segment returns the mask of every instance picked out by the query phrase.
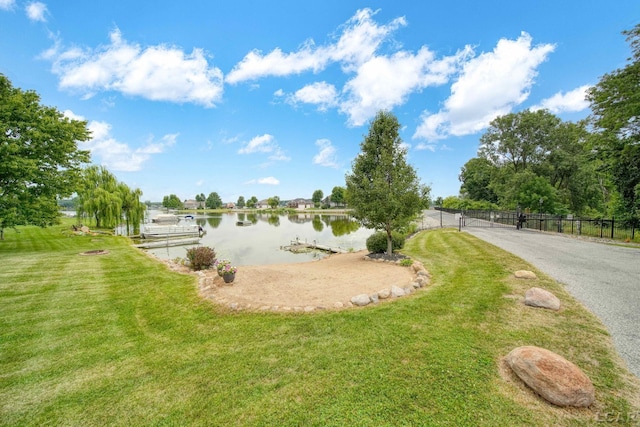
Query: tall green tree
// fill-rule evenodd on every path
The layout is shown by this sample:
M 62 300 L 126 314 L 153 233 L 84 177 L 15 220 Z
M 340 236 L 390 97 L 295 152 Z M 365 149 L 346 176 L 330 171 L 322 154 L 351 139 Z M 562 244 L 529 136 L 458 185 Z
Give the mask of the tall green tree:
M 210 209 L 220 209 L 222 206 L 222 201 L 220 197 L 217 192 L 211 192 L 208 196 L 206 200 L 206 207 Z
M 83 172 L 81 183 L 78 190 L 79 205 L 77 211 L 78 218 L 82 218 L 87 216 L 95 220 L 96 227 L 114 227 L 118 224 L 121 217 L 123 204 L 118 181 L 115 176 L 111 173 L 103 166 L 92 165 L 86 168 Z
M 144 219 L 144 214 L 146 210 L 146 205 L 141 202 L 142 191 L 138 188 L 132 190 L 124 183 L 120 182 L 118 185 L 118 189 L 122 202 L 121 206 L 122 212 L 121 217 L 124 218 L 127 234 L 132 230 L 134 234 L 138 234 L 140 230 L 140 225 Z
M 173 209 L 180 209 L 183 207 L 183 203 L 181 199 L 176 195 L 175 194 L 171 194 L 163 197 L 162 206 L 166 208 Z
M 255 208 L 258 202 L 258 200 L 256 196 L 252 196 L 248 201 L 247 199 L 246 205 L 248 208 L 253 209 Z
M 273 196 L 273 197 L 268 198 L 267 203 L 271 208 L 271 209 L 275 209 L 279 206 L 280 200 L 281 199 L 277 196 Z
M 385 231 L 387 235 L 387 253 L 391 254 L 393 250 L 391 234 L 393 230 L 406 226 L 414 219 L 421 209 L 421 196 L 420 185 L 415 169 L 406 161 L 406 149 L 401 145 L 402 141 L 399 135 L 400 124 L 395 116 L 390 112 L 380 111 L 370 125 L 369 131 L 360 145 L 361 151 L 352 163 L 352 170 L 346 177 L 348 204 L 353 210 L 353 216 L 366 227 Z
M 541 163 L 545 158 L 555 130 L 560 123 L 560 119 L 546 110 L 531 111 L 526 110 L 521 112 L 509 114 L 495 118 L 480 139 L 479 157 L 485 158 L 497 167 L 508 166 L 515 174 Z
M 640 23 L 633 28 L 623 32 L 631 46 L 632 56 L 626 66 L 604 75 L 596 85 L 590 89 L 587 96 L 592 109 L 591 122 L 596 129 L 595 148 L 603 161 L 621 198 L 623 214 L 631 218 L 637 218 L 640 208 Z
M 76 189 L 83 164 L 89 162 L 89 152 L 78 149 L 78 143 L 89 140 L 90 134 L 84 121 L 73 120 L 66 117 L 55 108 L 41 105 L 39 96 L 34 91 L 25 91 L 13 87 L 11 83 L 4 75 L 0 74 L 0 239 L 4 239 L 4 228 L 28 223 L 43 226 L 51 225 L 57 221 L 59 214 L 56 199 L 70 196 Z
M 245 207 L 245 200 L 244 196 L 239 196 L 236 205 L 237 207 L 242 209 L 243 208 Z
M 333 203 L 334 203 L 338 206 L 340 206 L 344 205 L 345 201 L 345 188 L 340 186 L 337 186 L 333 187 L 332 192 L 330 198 Z
M 198 209 L 204 208 L 206 200 L 206 196 L 203 194 L 205 193 L 201 193 L 195 196 L 195 200 L 198 202 Z
M 320 189 L 316 190 L 315 190 L 312 196 L 312 200 L 314 203 L 315 207 L 319 207 L 320 204 L 324 196 L 323 191 Z
M 486 200 L 494 203 L 498 201 L 498 197 L 491 185 L 497 173 L 497 167 L 490 161 L 486 158 L 482 157 L 471 158 L 462 168 L 458 179 L 462 182 L 460 192 L 463 196 L 468 197 L 473 200 Z

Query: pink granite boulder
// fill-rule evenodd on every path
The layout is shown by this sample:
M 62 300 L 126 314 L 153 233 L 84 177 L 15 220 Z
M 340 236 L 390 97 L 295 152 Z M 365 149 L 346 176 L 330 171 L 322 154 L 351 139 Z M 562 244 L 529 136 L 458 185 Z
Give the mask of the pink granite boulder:
M 552 293 L 543 289 L 534 287 L 526 291 L 524 304 L 529 306 L 536 307 L 544 308 L 556 311 L 560 309 L 560 300 Z
M 512 350 L 506 357 L 506 362 L 513 371 L 524 383 L 549 402 L 559 406 L 586 407 L 592 404 L 595 399 L 595 391 L 591 380 L 575 365 L 557 354 L 545 349 L 533 346 L 523 346 Z

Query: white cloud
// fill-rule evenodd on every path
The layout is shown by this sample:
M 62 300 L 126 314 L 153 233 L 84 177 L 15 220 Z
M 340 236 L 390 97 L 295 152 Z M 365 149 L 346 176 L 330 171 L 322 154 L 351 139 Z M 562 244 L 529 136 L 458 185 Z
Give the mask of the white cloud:
M 318 105 L 318 109 L 321 111 L 325 111 L 330 107 L 335 106 L 337 101 L 337 92 L 334 86 L 323 81 L 324 82 L 318 82 L 308 85 L 297 91 L 290 97 L 288 101 L 293 104 L 302 103 L 313 104 Z
M 15 4 L 15 0 L 0 0 L 0 9 L 6 10 L 10 10 L 14 8 Z
M 423 46 L 416 54 L 405 51 L 399 51 L 390 56 L 375 56 L 366 61 L 358 68 L 356 76 L 345 84 L 346 99 L 341 105 L 340 110 L 349 116 L 349 125 L 358 126 L 363 124 L 380 110 L 390 110 L 394 107 L 405 103 L 409 95 L 426 87 L 445 84 L 451 75 L 458 70 L 461 62 L 471 55 L 472 51 L 469 46 L 452 56 L 437 60 L 434 53 Z
M 38 2 L 29 2 L 25 8 L 26 13 L 28 18 L 33 21 L 46 22 L 47 7 L 44 3 Z
M 257 179 L 253 179 L 249 181 L 246 182 L 247 185 L 252 184 L 273 185 L 279 185 L 280 181 L 274 177 L 272 176 L 268 176 L 270 177 L 266 177 Z
M 437 59 L 434 53 L 424 46 L 415 53 L 402 50 L 386 55 L 378 54 L 384 43 L 389 41 L 394 32 L 408 24 L 404 17 L 397 18 L 385 25 L 380 25 L 373 20 L 375 12 L 368 8 L 360 10 L 342 26 L 336 39 L 331 43 L 317 47 L 312 40 L 306 41 L 298 50 L 286 53 L 277 48 L 266 54 L 255 50 L 247 54 L 231 71 L 226 77 L 226 81 L 232 84 L 272 76 L 285 76 L 307 72 L 317 73 L 334 63 L 338 63 L 344 73 L 354 75 L 341 90 L 324 81 L 305 86 L 292 94 L 287 95 L 280 89 L 273 94 L 277 97 L 285 97 L 286 102 L 295 105 L 302 103 L 317 105 L 320 112 L 335 107 L 348 117 L 348 125 L 360 126 L 382 109 L 390 110 L 394 107 L 405 103 L 411 94 L 429 86 L 445 84 L 472 53 L 471 47 L 466 47 L 452 56 Z
M 497 116 L 509 113 L 513 107 L 520 104 L 527 99 L 537 73 L 536 69 L 554 49 L 554 45 L 546 44 L 531 47 L 532 37 L 524 31 L 517 40 L 501 39 L 492 52 L 484 53 L 466 62 L 457 81 L 452 85 L 450 97 L 445 101 L 444 106 L 438 113 L 432 114 L 425 112 L 422 117 L 422 122 L 412 137 L 431 141 L 452 135 L 459 136 L 475 133 L 487 127 L 490 121 Z
M 238 154 L 267 153 L 271 155 L 267 158 L 272 161 L 287 161 L 291 158 L 287 156 L 277 143 L 273 135 L 266 134 L 254 137 L 241 148 L 238 150 Z
M 538 105 L 532 107 L 531 110 L 547 109 L 554 114 L 565 112 L 577 112 L 589 108 L 589 103 L 586 99 L 586 92 L 592 86 L 588 85 L 584 85 L 565 93 L 560 92 L 549 98 L 545 99 Z
M 380 26 L 371 19 L 375 12 L 368 8 L 360 10 L 348 21 L 344 24 L 342 33 L 338 40 L 333 44 L 317 47 L 312 40 L 307 40 L 297 51 L 284 53 L 280 48 L 276 48 L 264 56 L 259 50 L 250 51 L 227 75 L 225 80 L 231 84 L 257 79 L 268 76 L 286 76 L 309 71 L 318 72 L 324 69 L 332 62 L 341 62 L 344 70 L 350 70 L 370 58 L 384 40 L 399 27 L 406 25 L 405 18 L 397 18 L 387 25 Z
M 315 142 L 315 144 L 320 150 L 313 158 L 313 164 L 316 164 L 322 166 L 334 168 L 338 168 L 337 160 L 336 149 L 332 144 L 330 140 L 326 139 L 320 139 Z
M 145 47 L 135 44 L 131 44 L 122 38 L 121 32 L 117 29 L 110 33 L 110 44 L 92 49 L 83 50 L 76 48 L 61 50 L 57 44 L 42 55 L 53 60 L 53 72 L 60 77 L 60 85 L 62 89 L 76 90 L 89 97 L 100 91 L 117 91 L 129 96 L 137 96 L 156 101 L 166 101 L 180 103 L 193 103 L 212 108 L 221 99 L 223 91 L 222 72 L 217 68 L 209 66 L 204 52 L 200 49 L 194 49 L 189 55 L 176 47 L 161 45 Z
M 420 142 L 422 143 L 417 144 L 415 148 L 417 150 L 427 150 L 433 152 L 437 151 L 436 150 L 436 146 L 435 144 Z
M 249 154 L 259 152 L 268 153 L 274 151 L 277 147 L 273 135 L 268 134 L 264 134 L 253 138 L 241 148 L 238 152 L 240 154 Z
M 87 126 L 92 136 L 91 140 L 79 143 L 79 148 L 90 151 L 94 162 L 99 163 L 114 171 L 125 171 L 130 172 L 140 170 L 145 162 L 150 159 L 152 155 L 165 152 L 167 148 L 175 145 L 178 134 L 167 134 L 157 141 L 150 138 L 144 146 L 134 149 L 127 144 L 117 141 L 111 134 L 112 127 L 109 123 L 98 121 L 91 121 Z M 81 116 L 76 114 L 69 110 L 65 110 L 64 115 L 73 120 L 86 120 Z

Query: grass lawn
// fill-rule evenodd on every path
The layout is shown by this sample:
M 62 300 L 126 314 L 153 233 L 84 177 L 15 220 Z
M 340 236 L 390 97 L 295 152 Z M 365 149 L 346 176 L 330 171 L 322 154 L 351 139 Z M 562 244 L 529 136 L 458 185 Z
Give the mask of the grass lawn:
M 198 298 L 195 277 L 170 272 L 165 266 L 130 247 L 127 238 L 103 236 L 72 236 L 65 227 L 47 228 L 23 227 L 7 231 L 0 245 L 0 425 L 129 425 L 418 426 L 508 426 L 595 425 L 602 413 L 633 414 L 638 410 L 638 381 L 622 368 L 605 328 L 557 284 L 540 272 L 538 281 L 520 282 L 511 276 L 516 269 L 534 269 L 521 260 L 467 234 L 451 230 L 424 232 L 407 242 L 404 252 L 423 262 L 433 275 L 431 287 L 410 297 L 366 308 L 301 314 L 231 312 Z M 597 403 L 587 409 L 561 409 L 545 403 L 519 383 L 502 364 L 502 357 L 519 345 L 538 345 L 559 353 L 582 368 L 595 384 Z M 525 290 L 534 284 L 555 292 L 564 306 L 560 313 L 524 307 L 521 301 Z M 79 256 L 80 252 L 105 248 L 109 255 Z

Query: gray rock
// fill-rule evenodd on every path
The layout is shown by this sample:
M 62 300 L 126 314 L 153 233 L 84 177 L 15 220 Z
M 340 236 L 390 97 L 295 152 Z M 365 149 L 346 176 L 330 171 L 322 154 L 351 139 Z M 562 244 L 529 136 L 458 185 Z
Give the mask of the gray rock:
M 425 286 L 427 286 L 430 282 L 429 278 L 428 278 L 424 276 L 418 276 L 415 281 L 422 287 Z
M 430 277 L 430 274 L 425 270 L 420 270 L 416 273 L 418 277 L 419 276 L 420 276 L 428 278 Z
M 385 299 L 390 297 L 391 293 L 392 292 L 388 289 L 383 289 L 379 291 L 378 292 L 377 294 L 379 299 Z
M 378 294 L 376 293 L 369 295 L 370 301 L 375 304 L 377 304 L 379 301 Z
M 414 290 L 413 286 L 410 285 L 403 288 L 405 295 L 409 295 L 415 292 L 415 288 Z
M 557 354 L 545 349 L 533 346 L 523 346 L 512 350 L 506 357 L 506 363 L 523 382 L 546 400 L 558 406 L 588 407 L 595 401 L 595 389 L 590 379 L 575 365 Z
M 411 283 L 411 286 L 415 289 L 417 289 L 421 287 L 421 284 L 419 282 L 415 281 Z
M 361 294 L 351 298 L 351 303 L 358 306 L 364 306 L 368 305 L 371 301 L 368 294 Z
M 334 308 L 344 308 L 344 304 L 343 303 L 338 301 L 339 302 L 335 302 L 333 305 Z
M 304 308 L 304 312 L 311 312 L 315 310 L 317 308 L 313 306 L 305 306 Z
M 395 285 L 391 287 L 391 296 L 394 297 L 400 297 L 405 295 L 405 291 L 397 286 L 395 286 Z
M 529 306 L 536 307 L 544 308 L 552 310 L 560 310 L 560 300 L 552 293 L 540 288 L 534 287 L 526 291 L 525 295 L 525 299 L 524 303 Z

